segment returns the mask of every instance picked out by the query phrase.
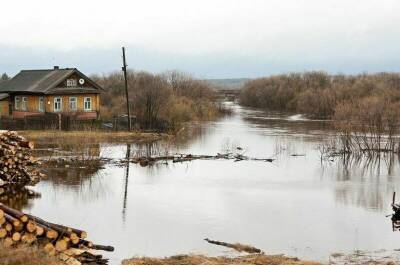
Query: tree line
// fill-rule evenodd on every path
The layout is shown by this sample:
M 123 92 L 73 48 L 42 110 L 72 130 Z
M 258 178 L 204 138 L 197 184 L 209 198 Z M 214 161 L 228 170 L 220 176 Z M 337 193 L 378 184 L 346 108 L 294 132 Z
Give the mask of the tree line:
M 11 78 L 6 74 L 8 73 L 3 73 L 0 77 L 0 83 L 4 82 L 9 80 Z
M 129 91 L 129 98 L 131 106 L 131 111 L 136 118 L 137 124 L 143 129 L 148 129 L 173 130 L 179 128 L 183 122 L 213 119 L 222 114 L 225 110 L 216 99 L 215 91 L 211 85 L 204 81 L 196 79 L 189 75 L 175 71 L 172 71 L 160 74 L 154 74 L 142 71 L 128 71 L 127 75 Z M 125 96 L 124 89 L 124 79 L 122 73 L 118 72 L 108 74 L 92 76 L 93 80 L 105 89 L 101 96 L 101 114 L 103 119 L 110 119 L 122 114 L 126 114 Z
M 240 98 L 240 103 L 246 106 L 261 108 L 271 110 L 303 113 L 313 117 L 322 118 L 332 118 L 339 107 L 344 104 L 353 104 L 364 100 L 368 101 L 372 98 L 391 104 L 400 101 L 400 75 L 396 73 L 387 73 L 352 75 L 329 75 L 324 72 L 306 72 L 304 73 L 295 73 L 285 74 L 251 80 L 245 84 L 241 91 Z

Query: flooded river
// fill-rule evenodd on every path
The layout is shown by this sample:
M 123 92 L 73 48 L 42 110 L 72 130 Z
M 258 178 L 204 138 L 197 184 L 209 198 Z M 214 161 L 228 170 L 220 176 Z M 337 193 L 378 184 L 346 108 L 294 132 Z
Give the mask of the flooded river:
M 224 248 L 208 244 L 203 239 L 207 237 L 223 241 L 250 244 L 262 249 L 268 254 L 282 253 L 308 259 L 328 261 L 330 253 L 363 250 L 392 249 L 400 248 L 400 232 L 392 233 L 390 219 L 384 216 L 391 213 L 390 207 L 392 192 L 396 189 L 400 192 L 400 174 L 397 160 L 365 161 L 321 160 L 318 146 L 332 134 L 329 123 L 304 119 L 301 115 L 289 115 L 269 114 L 240 107 L 232 103 L 233 114 L 220 120 L 191 126 L 179 139 L 173 142 L 162 142 L 147 144 L 115 144 L 103 143 L 91 148 L 92 155 L 119 160 L 126 157 L 128 148 L 132 156 L 136 154 L 160 154 L 168 150 L 172 152 L 212 155 L 230 150 L 258 158 L 274 158 L 273 163 L 257 161 L 202 160 L 180 163 L 158 163 L 152 166 L 142 167 L 138 164 L 124 164 L 106 163 L 101 168 L 55 169 L 49 171 L 50 179 L 43 180 L 32 189 L 41 196 L 22 202 L 22 209 L 48 220 L 85 229 L 94 243 L 116 246 L 116 252 L 104 254 L 110 258 L 110 264 L 116 265 L 124 258 L 135 256 L 166 256 L 180 253 L 231 254 Z M 85 143 L 76 143 L 72 148 L 85 148 Z

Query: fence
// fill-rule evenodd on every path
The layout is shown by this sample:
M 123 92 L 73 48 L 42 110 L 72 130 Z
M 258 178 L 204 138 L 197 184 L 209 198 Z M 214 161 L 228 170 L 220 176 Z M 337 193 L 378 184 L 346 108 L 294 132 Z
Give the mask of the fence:
M 28 116 L 24 118 L 19 119 L 2 117 L 0 119 L 0 129 L 5 130 L 57 130 L 59 129 L 68 131 L 79 130 L 88 130 L 86 131 L 95 130 L 128 130 L 128 120 L 125 116 L 116 117 L 111 120 L 86 120 L 78 119 L 71 115 L 67 115 L 46 113 L 45 115 L 37 116 Z M 132 124 L 135 125 L 135 118 L 132 119 Z
M 94 130 L 117 131 L 128 131 L 128 118 L 126 114 L 119 115 L 109 119 L 78 119 L 77 115 L 69 114 L 62 114 L 46 113 L 39 116 L 28 116 L 21 118 L 0 117 L 0 130 L 59 130 L 59 129 L 67 131 L 90 131 Z M 152 129 L 148 129 L 145 123 L 141 123 L 134 115 L 131 119 L 132 128 L 138 130 L 145 130 L 162 132 L 166 131 L 170 128 L 168 122 L 162 120 L 153 123 Z

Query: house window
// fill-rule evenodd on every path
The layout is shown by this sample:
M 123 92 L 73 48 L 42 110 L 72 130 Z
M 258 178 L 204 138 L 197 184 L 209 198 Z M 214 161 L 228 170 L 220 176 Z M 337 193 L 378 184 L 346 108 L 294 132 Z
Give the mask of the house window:
M 76 87 L 77 85 L 77 80 L 75 79 L 67 79 L 67 87 Z
M 84 110 L 89 110 L 93 109 L 91 107 L 91 97 L 85 97 L 84 100 Z
M 27 97 L 22 97 L 21 106 L 21 110 L 26 111 L 27 109 Z
M 69 107 L 71 111 L 76 111 L 77 109 L 77 97 L 70 97 L 69 100 Z
M 39 104 L 38 109 L 40 112 L 44 112 L 44 97 L 39 97 Z
M 20 108 L 20 97 L 16 96 L 18 97 L 15 97 L 15 110 L 19 110 Z
M 60 97 L 55 97 L 54 100 L 54 111 L 57 112 L 61 111 L 62 109 L 62 98 Z

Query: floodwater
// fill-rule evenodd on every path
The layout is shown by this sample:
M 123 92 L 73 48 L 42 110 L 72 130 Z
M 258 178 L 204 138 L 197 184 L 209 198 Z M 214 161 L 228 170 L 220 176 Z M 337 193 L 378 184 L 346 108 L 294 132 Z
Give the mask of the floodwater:
M 104 253 L 110 260 L 110 264 L 118 264 L 122 259 L 137 256 L 165 256 L 184 253 L 231 254 L 227 249 L 206 243 L 204 238 L 249 244 L 262 249 L 268 254 L 282 253 L 307 259 L 328 261 L 330 253 L 360 250 L 394 249 L 400 247 L 400 232 L 392 232 L 390 220 L 384 216 L 391 213 L 390 207 L 392 192 L 400 189 L 399 161 L 382 158 L 378 161 L 329 159 L 321 160 L 318 147 L 333 134 L 329 122 L 308 120 L 300 115 L 271 114 L 244 108 L 229 102 L 234 114 L 217 121 L 191 125 L 177 141 L 142 144 L 102 144 L 92 147 L 90 154 L 116 160 L 126 158 L 128 148 L 131 156 L 138 154 L 162 154 L 166 151 L 184 153 L 212 155 L 229 151 L 239 152 L 254 158 L 274 158 L 275 162 L 219 160 L 199 160 L 181 163 L 162 162 L 146 167 L 135 164 L 105 162 L 105 166 L 88 169 L 84 165 L 80 168 L 50 169 L 48 179 L 42 181 L 32 188 L 41 197 L 30 199 L 20 206 L 23 210 L 46 219 L 86 230 L 90 240 L 98 244 L 114 245 L 116 249 L 114 253 Z M 84 149 L 84 143 L 77 143 L 73 148 Z

